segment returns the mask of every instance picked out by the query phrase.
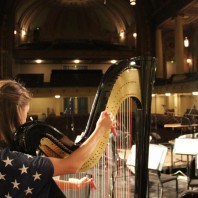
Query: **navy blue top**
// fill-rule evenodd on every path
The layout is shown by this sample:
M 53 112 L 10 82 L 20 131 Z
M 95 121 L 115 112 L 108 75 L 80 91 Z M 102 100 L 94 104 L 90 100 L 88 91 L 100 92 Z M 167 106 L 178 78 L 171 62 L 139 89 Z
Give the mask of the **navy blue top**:
M 8 148 L 4 148 L 0 150 L 0 197 L 13 198 L 23 198 L 21 197 L 28 198 L 48 198 L 49 194 L 52 183 L 52 179 L 54 170 L 53 166 L 51 162 L 48 158 L 39 156 L 34 156 L 15 151 L 12 151 Z

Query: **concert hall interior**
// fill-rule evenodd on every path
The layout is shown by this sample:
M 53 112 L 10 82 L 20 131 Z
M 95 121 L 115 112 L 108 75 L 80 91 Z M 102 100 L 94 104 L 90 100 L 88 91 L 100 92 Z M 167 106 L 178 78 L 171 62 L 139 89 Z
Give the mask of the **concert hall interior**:
M 188 188 L 191 172 L 197 181 L 198 188 L 198 168 L 197 164 L 198 142 L 198 0 L 56 0 L 5 0 L 0 2 L 0 79 L 16 79 L 30 89 L 33 94 L 28 119 L 44 122 L 54 127 L 69 137 L 72 141 L 76 142 L 83 136 L 89 121 L 94 120 L 91 116 L 99 93 L 99 87 L 104 87 L 105 97 L 112 94 L 120 103 L 118 108 L 113 99 L 108 101 L 99 101 L 103 107 L 105 102 L 113 108 L 117 108 L 115 114 L 117 121 L 117 136 L 109 135 L 109 142 L 100 159 L 92 169 L 78 174 L 61 177 L 68 180 L 72 177 L 79 177 L 83 175 L 89 175 L 96 181 L 97 189 L 91 192 L 87 189 L 76 191 L 64 190 L 67 197 L 98 198 L 125 198 L 130 197 L 145 198 L 139 191 L 146 191 L 152 198 L 157 197 L 172 198 L 177 197 L 175 180 L 161 184 L 163 176 L 177 177 L 178 187 L 178 196 L 185 197 L 189 192 L 198 197 L 198 191 L 194 188 Z M 168 151 L 154 150 L 151 155 L 147 149 L 142 154 L 148 162 L 152 164 L 148 169 L 148 188 L 135 189 L 136 181 L 143 178 L 137 178 L 132 153 L 132 145 L 138 144 L 137 141 L 150 145 L 164 145 Z M 145 70 L 140 69 L 143 75 L 136 72 L 138 67 L 133 67 L 133 60 L 144 57 L 146 61 L 140 67 L 146 67 L 147 61 L 155 59 L 156 69 L 153 80 Z M 108 84 L 104 84 L 103 80 L 111 67 L 120 67 L 125 64 L 133 74 L 117 73 L 112 69 L 107 80 Z M 146 134 L 139 134 L 139 130 L 145 130 L 141 123 L 139 111 L 143 106 L 143 116 L 148 116 L 146 122 Z M 127 90 L 120 90 L 123 78 Z M 190 172 L 192 165 L 194 165 L 194 170 Z M 163 189 L 163 195 L 160 194 L 160 189 Z M 131 87 L 126 85 L 128 83 L 132 83 Z M 151 88 L 151 94 L 146 87 Z M 125 97 L 129 92 L 131 97 Z M 160 178 L 154 173 L 161 174 Z M 125 59 L 128 63 L 123 63 Z M 97 111 L 101 110 L 97 106 Z

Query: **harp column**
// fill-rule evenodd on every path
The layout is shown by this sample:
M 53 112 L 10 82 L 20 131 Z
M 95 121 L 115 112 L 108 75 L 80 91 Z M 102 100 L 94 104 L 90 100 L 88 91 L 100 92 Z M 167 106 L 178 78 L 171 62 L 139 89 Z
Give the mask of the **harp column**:
M 184 68 L 184 51 L 183 34 L 182 17 L 181 15 L 177 15 L 175 18 L 175 56 L 176 72 L 178 74 L 185 73 Z
M 157 67 L 156 74 L 158 78 L 162 78 L 164 77 L 163 74 L 164 73 L 163 70 L 163 55 L 162 40 L 162 30 L 158 28 L 156 31 L 156 57 L 158 61 L 158 65 Z

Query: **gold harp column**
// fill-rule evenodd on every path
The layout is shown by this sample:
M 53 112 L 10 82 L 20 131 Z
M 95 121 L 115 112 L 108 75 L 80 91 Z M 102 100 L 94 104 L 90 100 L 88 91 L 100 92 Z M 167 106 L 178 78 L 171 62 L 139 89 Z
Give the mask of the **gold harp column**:
M 158 28 L 156 31 L 156 57 L 158 61 L 156 73 L 156 75 L 158 78 L 162 78 L 164 77 L 163 74 L 164 73 L 163 70 L 163 55 L 162 40 L 162 33 L 161 29 Z
M 184 51 L 183 34 L 182 17 L 181 15 L 177 15 L 175 18 L 175 58 L 176 70 L 176 74 L 179 74 L 184 73 Z

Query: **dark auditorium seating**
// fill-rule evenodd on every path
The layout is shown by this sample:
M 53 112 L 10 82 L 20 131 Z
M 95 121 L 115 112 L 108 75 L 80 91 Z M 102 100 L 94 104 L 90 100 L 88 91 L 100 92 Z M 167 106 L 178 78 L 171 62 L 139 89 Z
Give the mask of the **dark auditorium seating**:
M 81 134 L 85 129 L 89 118 L 89 114 L 74 114 L 72 118 L 72 115 L 60 116 L 50 116 L 46 118 L 46 123 L 51 125 L 59 130 L 66 135 L 72 140 L 75 140 L 76 136 Z M 181 129 L 176 129 L 172 130 L 171 128 L 164 128 L 164 124 L 179 123 L 181 122 L 183 117 L 169 115 L 161 114 L 151 114 L 151 133 L 154 137 L 155 139 L 157 136 L 157 143 L 165 143 L 178 137 L 181 135 Z M 186 129 L 188 130 L 182 132 L 182 134 L 188 134 L 192 132 L 190 129 Z M 74 129 L 72 132 L 72 123 L 74 123 Z M 134 124 L 133 130 L 135 133 L 135 128 L 134 130 L 135 125 Z M 132 122 L 135 123 L 135 121 Z
M 74 141 L 75 140 L 77 135 L 79 135 L 84 131 L 87 124 L 88 118 L 89 118 L 89 114 L 75 114 L 72 116 L 73 115 L 54 116 L 50 116 L 46 118 L 45 122 L 50 125 L 56 128 L 63 133 L 69 138 Z M 72 132 L 72 124 L 74 124 L 74 129 Z
M 31 88 L 38 87 L 42 87 L 44 82 L 44 74 L 32 74 L 34 73 L 29 74 L 23 73 L 25 74 L 19 74 L 14 78 L 18 81 L 22 83 L 27 87 Z
M 192 132 L 191 129 L 188 128 L 182 131 L 181 130 L 180 128 L 172 130 L 174 129 L 170 128 L 164 128 L 164 125 L 167 124 L 177 123 L 181 123 L 184 117 L 182 116 L 174 116 L 170 114 L 151 114 L 151 137 L 153 133 L 155 137 L 156 133 L 160 138 L 157 139 L 157 143 L 166 143 L 169 141 L 174 139 L 178 137 L 182 134 L 187 134 Z
M 77 86 L 84 87 L 91 86 L 93 87 L 98 86 L 101 80 L 103 75 L 102 70 L 52 70 L 51 74 L 50 83 L 53 86 L 73 86 L 71 87 Z

